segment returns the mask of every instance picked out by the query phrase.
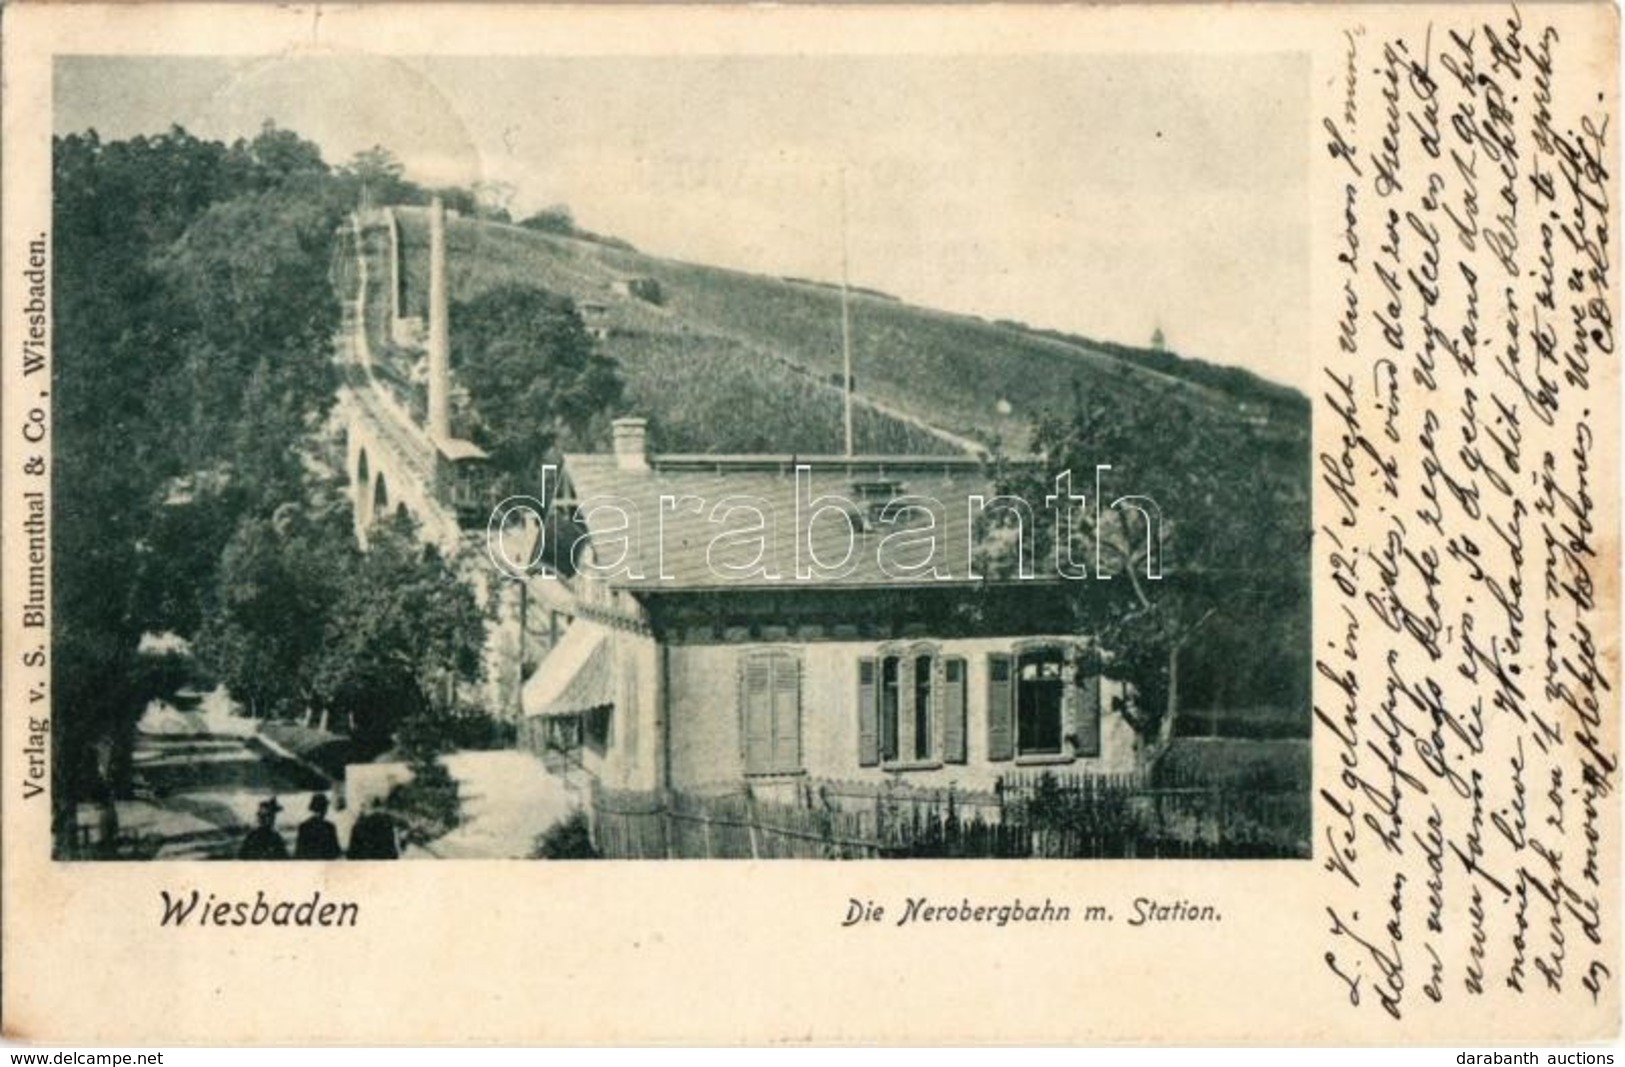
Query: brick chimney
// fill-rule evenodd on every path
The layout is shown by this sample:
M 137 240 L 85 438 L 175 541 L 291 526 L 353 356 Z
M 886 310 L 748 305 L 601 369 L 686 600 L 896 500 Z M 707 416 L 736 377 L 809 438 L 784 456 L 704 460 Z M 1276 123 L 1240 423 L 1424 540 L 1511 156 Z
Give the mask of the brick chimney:
M 649 460 L 647 444 L 647 419 L 634 417 L 616 418 L 612 423 L 613 429 L 614 451 L 617 469 L 628 471 L 644 471 L 649 469 Z
M 428 418 L 431 437 L 447 441 L 451 438 L 450 417 L 449 320 L 446 263 L 445 210 L 442 199 L 435 197 L 430 204 L 430 268 L 427 349 L 428 353 Z

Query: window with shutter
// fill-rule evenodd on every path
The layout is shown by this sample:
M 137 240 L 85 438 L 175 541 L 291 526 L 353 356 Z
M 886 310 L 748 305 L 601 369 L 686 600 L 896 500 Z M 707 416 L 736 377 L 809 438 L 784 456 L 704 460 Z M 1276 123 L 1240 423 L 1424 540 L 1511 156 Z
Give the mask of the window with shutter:
M 795 657 L 780 653 L 753 653 L 745 658 L 741 681 L 743 752 L 746 774 L 792 773 L 801 770 L 800 663 Z
M 858 724 L 859 754 L 858 761 L 860 766 L 876 766 L 880 760 L 878 712 L 877 663 L 872 657 L 859 660 L 858 671 Z
M 900 749 L 901 671 L 901 662 L 897 656 L 888 656 L 881 659 L 879 707 L 879 721 L 880 757 L 884 762 L 898 759 Z
M 947 696 L 942 664 L 935 647 L 918 643 L 905 652 L 889 652 L 883 648 L 881 657 L 859 659 L 859 762 L 862 767 L 882 764 L 901 769 L 923 769 L 945 759 L 946 731 L 943 710 Z M 963 662 L 959 673 L 960 746 L 963 750 Z M 867 717 L 872 706 L 874 721 L 874 746 L 868 740 Z
M 1010 655 L 995 653 L 988 656 L 988 689 L 987 728 L 988 760 L 993 761 L 1010 760 L 1014 749 L 1012 662 Z
M 1081 757 L 1098 757 L 1101 752 L 1101 691 L 1102 675 L 1095 674 L 1079 678 L 1078 708 L 1074 736 L 1075 754 Z
M 745 774 L 770 773 L 773 755 L 773 720 L 772 659 L 765 655 L 752 655 L 746 658 L 742 682 L 743 741 Z
M 965 696 L 966 662 L 959 658 L 948 658 L 943 662 L 944 692 L 942 715 L 943 723 L 943 761 L 962 764 L 967 761 L 966 746 L 966 701 Z
M 792 657 L 780 655 L 773 659 L 773 730 L 772 771 L 779 773 L 790 773 L 801 770 L 801 720 L 799 662 Z
M 933 675 L 933 656 L 921 655 L 914 658 L 913 701 L 912 717 L 913 727 L 913 743 L 911 755 L 915 760 L 928 760 L 932 757 Z

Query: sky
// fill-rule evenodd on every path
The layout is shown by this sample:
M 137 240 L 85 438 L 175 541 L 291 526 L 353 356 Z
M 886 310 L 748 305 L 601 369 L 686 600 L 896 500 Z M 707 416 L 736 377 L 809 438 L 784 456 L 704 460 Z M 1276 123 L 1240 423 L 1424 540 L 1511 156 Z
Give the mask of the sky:
M 105 140 L 162 131 L 177 123 L 199 136 L 227 140 L 253 135 L 267 118 L 316 142 L 335 164 L 374 144 L 393 150 L 415 180 L 430 184 L 508 182 L 516 216 L 563 202 L 584 228 L 625 238 L 647 253 L 759 273 L 838 280 L 842 269 L 843 198 L 849 280 L 928 306 L 1144 345 L 1158 326 L 1180 354 L 1241 366 L 1302 390 L 1308 381 L 1308 62 L 1302 55 L 1102 56 L 766 56 L 431 58 L 310 56 L 228 59 L 181 57 L 72 57 L 57 60 L 53 119 L 58 134 L 95 128 Z

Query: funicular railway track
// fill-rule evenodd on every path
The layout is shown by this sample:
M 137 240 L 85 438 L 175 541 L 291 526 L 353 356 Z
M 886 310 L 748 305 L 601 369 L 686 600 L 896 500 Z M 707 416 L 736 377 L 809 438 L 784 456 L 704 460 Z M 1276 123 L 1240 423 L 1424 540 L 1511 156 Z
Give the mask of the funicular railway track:
M 412 419 L 394 393 L 393 387 L 381 379 L 373 359 L 372 325 L 379 322 L 371 278 L 383 268 L 374 259 L 374 250 L 369 248 L 359 216 L 351 216 L 351 230 L 355 268 L 355 296 L 343 300 L 343 316 L 338 348 L 342 364 L 356 372 L 346 376 L 346 392 L 353 408 L 394 455 L 396 469 L 403 468 L 426 489 L 432 486 L 435 472 L 435 449 L 427 434 Z

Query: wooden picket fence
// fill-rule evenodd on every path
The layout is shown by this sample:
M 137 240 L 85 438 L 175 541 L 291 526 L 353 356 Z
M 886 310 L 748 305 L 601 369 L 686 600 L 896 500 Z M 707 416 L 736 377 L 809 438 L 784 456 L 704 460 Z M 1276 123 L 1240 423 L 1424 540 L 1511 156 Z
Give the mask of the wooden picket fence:
M 998 787 L 1007 817 L 1032 830 L 1033 855 L 1049 857 L 1192 858 L 1307 858 L 1312 821 L 1311 798 L 1307 783 L 1280 784 L 1263 789 L 1208 782 L 1189 776 L 1151 778 L 1143 774 L 1105 775 L 1029 772 L 1002 777 Z
M 860 858 L 876 854 L 875 842 L 866 837 L 860 819 L 853 814 L 760 801 L 747 792 L 711 795 L 689 793 L 610 790 L 594 785 L 592 803 L 594 845 L 605 858 L 645 859 L 660 858 Z
M 793 801 L 756 795 L 749 787 L 719 794 L 611 790 L 594 784 L 591 806 L 594 845 L 602 856 L 621 859 L 698 858 L 1298 858 L 1307 857 L 1311 815 L 1308 789 L 1264 791 L 1185 783 L 1154 783 L 1145 775 L 1059 775 L 1043 772 L 1004 776 L 992 793 L 913 788 L 889 783 L 803 782 Z

